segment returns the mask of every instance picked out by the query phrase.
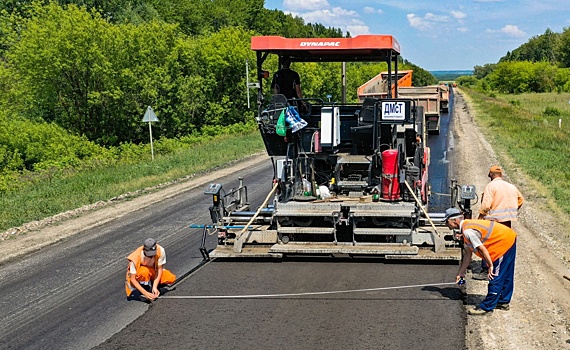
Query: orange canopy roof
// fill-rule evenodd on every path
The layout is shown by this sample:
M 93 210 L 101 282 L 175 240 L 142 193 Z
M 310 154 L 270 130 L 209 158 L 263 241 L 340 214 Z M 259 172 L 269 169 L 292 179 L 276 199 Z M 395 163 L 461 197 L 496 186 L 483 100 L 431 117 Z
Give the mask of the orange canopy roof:
M 360 35 L 353 38 L 286 38 L 278 36 L 257 36 L 251 38 L 251 49 L 255 51 L 261 51 L 290 57 L 296 61 L 385 61 L 388 57 L 400 54 L 400 46 L 396 39 L 390 35 Z

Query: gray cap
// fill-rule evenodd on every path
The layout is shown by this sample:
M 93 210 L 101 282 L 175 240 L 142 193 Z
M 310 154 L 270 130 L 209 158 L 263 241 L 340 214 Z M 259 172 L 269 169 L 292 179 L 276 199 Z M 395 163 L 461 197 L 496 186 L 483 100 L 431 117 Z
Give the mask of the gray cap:
M 144 254 L 147 256 L 155 256 L 156 254 L 157 244 L 155 239 L 151 238 L 147 238 L 145 241 L 143 251 L 144 249 Z
M 448 208 L 445 212 L 444 222 L 446 222 L 450 219 L 464 215 L 462 213 L 459 209 L 455 208 Z

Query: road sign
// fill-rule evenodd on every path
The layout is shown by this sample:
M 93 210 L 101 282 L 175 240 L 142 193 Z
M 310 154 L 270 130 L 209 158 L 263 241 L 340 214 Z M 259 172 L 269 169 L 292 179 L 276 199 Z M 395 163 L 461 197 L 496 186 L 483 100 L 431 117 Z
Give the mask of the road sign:
M 151 106 L 148 106 L 146 111 L 142 120 L 142 122 L 148 122 L 149 128 L 150 139 L 151 151 L 151 157 L 154 162 L 154 155 L 153 144 L 152 131 L 151 122 L 157 122 L 159 121 L 156 115 L 152 109 Z
M 143 118 L 142 122 L 157 122 L 159 121 L 156 115 L 152 109 L 151 106 L 148 106 Z

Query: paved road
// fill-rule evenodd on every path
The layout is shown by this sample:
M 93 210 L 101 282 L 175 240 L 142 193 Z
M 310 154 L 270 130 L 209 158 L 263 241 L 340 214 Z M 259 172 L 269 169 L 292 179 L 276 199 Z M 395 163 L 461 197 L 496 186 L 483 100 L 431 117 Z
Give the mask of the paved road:
M 187 228 L 191 222 L 206 223 L 211 222 L 207 210 L 212 198 L 203 194 L 203 186 L 122 217 L 112 222 L 80 233 L 25 257 L 0 266 L 0 323 L 2 327 L 0 334 L 0 349 L 89 349 L 99 344 L 145 313 L 148 308 L 147 304 L 126 302 L 124 290 L 124 275 L 126 267 L 126 256 L 149 236 L 154 237 L 167 248 L 167 266 L 174 272 L 181 275 L 199 264 L 202 259 L 198 249 L 201 238 L 201 230 Z M 260 167 L 255 167 L 237 172 L 227 179 L 219 179 L 227 189 L 237 186 L 237 176 L 244 176 L 248 179 L 249 195 L 261 202 L 270 190 L 271 166 L 265 163 Z M 214 241 L 209 241 L 209 247 L 213 248 Z
M 450 180 L 449 176 L 448 161 L 449 138 L 448 137 L 453 106 L 452 88 L 450 89 L 449 113 L 442 113 L 440 117 L 440 135 L 428 135 L 428 146 L 430 147 L 431 161 L 428 177 L 432 190 L 432 194 L 429 205 L 430 212 L 443 212 L 451 206 L 450 197 L 444 194 L 449 194 Z
M 336 260 L 318 259 L 294 260 L 286 259 L 278 263 L 263 261 L 213 261 L 178 283 L 175 289 L 153 304 L 147 313 L 96 349 L 139 349 L 156 342 L 166 348 L 250 349 L 282 348 L 291 349 L 465 349 L 465 320 L 462 291 L 456 286 L 449 284 L 458 269 L 456 265 L 389 263 L 378 260 Z M 450 114 L 443 114 L 440 136 L 430 136 L 429 143 L 432 150 L 432 165 L 430 173 L 433 189 L 439 193 L 448 192 L 449 181 L 446 154 L 448 145 L 446 135 L 449 128 Z M 441 196 L 435 199 L 431 207 L 442 211 L 449 206 L 449 197 Z M 334 291 L 369 289 L 342 294 Z M 267 295 L 286 294 L 280 298 Z M 425 286 L 433 283 L 442 283 L 435 286 Z
M 211 198 L 202 194 L 203 188 L 196 188 L 93 229 L 88 230 L 23 258 L 0 266 L 0 323 L 4 326 L 0 336 L 0 349 L 89 349 L 101 344 L 99 349 L 134 348 L 132 341 L 140 342 L 136 348 L 154 347 L 154 338 L 171 348 L 264 348 L 277 346 L 294 349 L 319 348 L 351 348 L 404 349 L 415 348 L 464 349 L 464 318 L 461 293 L 454 285 L 448 285 L 323 296 L 232 300 L 161 299 L 152 305 L 125 301 L 123 279 L 127 255 L 149 235 L 168 248 L 168 267 L 180 276 L 198 265 L 202 259 L 198 249 L 202 231 L 188 229 L 189 223 L 207 223 L 210 219 L 207 211 Z M 293 293 L 416 285 L 449 282 L 458 268 L 454 265 L 387 264 L 376 261 L 286 261 L 280 262 L 212 262 L 179 283 L 171 296 Z M 237 186 L 237 177 L 243 176 L 249 189 L 251 203 L 261 203 L 270 189 L 270 164 L 235 173 L 229 178 L 214 180 L 223 183 L 226 189 Z M 215 243 L 211 240 L 207 243 L 211 249 Z M 439 140 L 446 141 L 440 136 L 429 141 Z
M 185 299 L 189 296 L 233 296 L 325 292 L 396 287 L 449 282 L 457 269 L 456 265 L 387 264 L 377 261 L 302 260 L 298 261 L 286 260 L 280 263 L 270 262 L 214 262 L 207 265 L 176 286 L 176 289 L 154 303 L 146 314 L 96 349 L 141 349 L 153 344 L 160 344 L 162 348 L 177 349 L 335 349 L 423 349 L 457 350 L 465 348 L 463 295 L 456 285 L 431 286 L 319 295 L 228 299 Z

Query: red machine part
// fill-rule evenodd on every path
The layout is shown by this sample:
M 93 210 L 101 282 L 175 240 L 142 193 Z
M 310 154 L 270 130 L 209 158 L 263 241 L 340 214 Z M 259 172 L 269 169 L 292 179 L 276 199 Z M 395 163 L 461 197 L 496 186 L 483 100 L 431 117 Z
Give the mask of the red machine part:
M 424 152 L 423 161 L 424 167 L 422 171 L 421 178 L 421 194 L 423 203 L 427 203 L 428 201 L 428 197 L 429 195 L 427 185 L 428 187 L 428 171 L 430 163 L 430 158 L 431 156 L 429 147 L 425 147 Z
M 321 141 L 320 137 L 320 133 L 319 131 L 315 131 L 312 137 L 313 137 L 314 152 L 317 153 L 318 153 L 322 152 Z
M 382 199 L 390 201 L 396 201 L 401 199 L 400 194 L 400 188 L 398 180 L 398 151 L 394 149 L 390 149 L 382 152 Z

